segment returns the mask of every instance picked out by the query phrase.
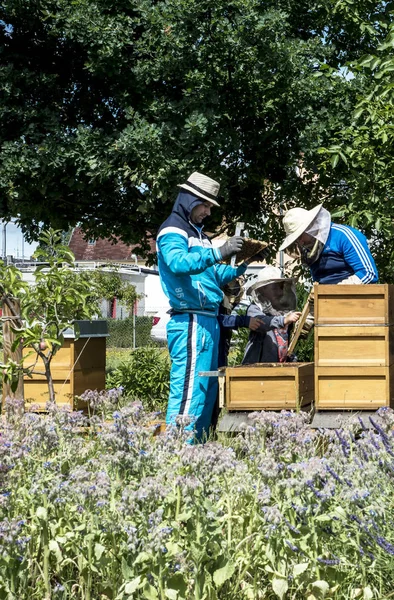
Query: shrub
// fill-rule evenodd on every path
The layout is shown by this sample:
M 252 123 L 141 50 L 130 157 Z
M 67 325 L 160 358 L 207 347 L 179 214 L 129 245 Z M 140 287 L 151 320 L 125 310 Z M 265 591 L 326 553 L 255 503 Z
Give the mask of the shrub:
M 170 369 L 170 362 L 167 350 L 152 347 L 143 347 L 131 351 L 129 359 L 120 363 L 114 370 L 107 375 L 107 388 L 113 388 L 122 387 L 124 390 L 124 394 L 131 398 L 141 401 L 146 410 L 151 410 L 164 409 L 168 400 Z

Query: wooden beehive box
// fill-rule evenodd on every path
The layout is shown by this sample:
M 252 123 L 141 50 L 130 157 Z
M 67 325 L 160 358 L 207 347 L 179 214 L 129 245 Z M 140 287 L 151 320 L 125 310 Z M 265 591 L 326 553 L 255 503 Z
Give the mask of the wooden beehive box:
M 382 325 L 386 326 L 394 323 L 394 285 L 390 284 L 346 285 L 328 285 L 314 284 L 314 308 L 315 324 L 322 325 L 359 325 L 363 324 Z
M 315 324 L 315 368 L 326 367 L 361 366 L 369 367 L 374 366 L 390 366 L 394 361 L 394 327 L 390 326 L 363 324 L 365 325 L 323 325 Z
M 72 330 L 65 335 L 65 340 L 63 345 L 53 358 L 51 367 L 56 397 L 56 404 L 60 406 L 67 405 L 74 408 L 74 398 L 88 389 L 99 390 L 105 389 L 106 344 L 107 330 L 107 322 L 102 320 L 95 321 L 79 321 L 80 337 L 76 339 Z M 49 398 L 47 382 L 44 375 L 33 375 L 32 379 L 25 376 L 24 381 L 24 395 L 27 408 L 33 404 L 37 410 L 46 410 L 46 404 Z M 44 370 L 40 358 L 35 370 Z M 85 407 L 78 405 L 78 409 Z
M 360 410 L 374 410 L 380 407 L 393 405 L 393 377 L 394 285 L 382 284 L 370 285 L 315 285 L 314 292 L 315 315 L 315 398 L 317 410 L 339 410 L 343 409 Z
M 314 363 L 259 363 L 251 365 L 244 365 L 226 368 L 226 408 L 230 411 L 297 409 L 303 406 L 311 404 L 314 396 Z
M 317 410 L 338 410 L 342 409 L 357 410 L 375 410 L 383 406 L 394 406 L 393 366 L 379 367 L 357 367 L 315 367 L 315 401 Z

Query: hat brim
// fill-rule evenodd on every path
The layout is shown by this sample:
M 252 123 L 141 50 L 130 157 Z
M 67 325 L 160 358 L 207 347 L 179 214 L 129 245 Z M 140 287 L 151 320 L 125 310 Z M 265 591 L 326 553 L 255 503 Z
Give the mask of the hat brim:
M 250 295 L 253 291 L 257 289 L 274 283 L 287 282 L 293 283 L 295 279 L 291 278 L 280 278 L 278 279 L 273 279 L 265 281 L 256 282 L 250 286 L 251 287 L 246 290 L 247 295 Z
M 178 187 L 185 189 L 190 192 L 195 196 L 209 202 L 210 203 L 216 206 L 220 207 L 220 204 L 216 201 L 211 198 L 200 193 L 194 189 L 190 187 L 186 184 L 178 184 Z
M 284 241 L 279 248 L 278 251 L 281 251 L 287 248 L 291 245 L 301 236 L 316 217 L 323 205 L 319 204 L 308 212 L 308 214 L 304 221 L 300 225 L 293 233 L 286 237 Z

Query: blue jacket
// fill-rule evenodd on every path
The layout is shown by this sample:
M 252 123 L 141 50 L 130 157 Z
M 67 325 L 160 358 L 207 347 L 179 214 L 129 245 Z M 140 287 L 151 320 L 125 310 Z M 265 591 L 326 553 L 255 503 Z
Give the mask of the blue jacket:
M 180 191 L 170 216 L 161 226 L 158 231 L 157 240 L 158 266 L 162 287 L 169 300 L 171 306 L 175 311 L 186 312 L 201 311 L 208 314 L 216 315 L 223 296 L 222 287 L 246 271 L 247 265 L 241 265 L 236 268 L 222 264 L 218 264 L 222 259 L 220 249 L 213 247 L 208 237 L 203 233 L 202 228 L 190 222 L 190 215 L 193 208 L 203 201 L 188 192 Z
M 349 226 L 335 224 L 331 224 L 329 235 L 327 241 L 319 258 L 310 267 L 313 280 L 323 284 L 337 284 L 352 275 L 356 275 L 365 284 L 378 282 L 378 272 L 373 258 L 369 249 L 367 241 L 364 235 L 359 231 Z

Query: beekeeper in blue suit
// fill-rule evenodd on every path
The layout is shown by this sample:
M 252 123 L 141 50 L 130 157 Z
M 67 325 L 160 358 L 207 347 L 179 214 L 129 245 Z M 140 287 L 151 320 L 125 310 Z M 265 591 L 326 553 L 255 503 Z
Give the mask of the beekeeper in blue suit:
M 300 258 L 303 263 L 309 266 L 313 281 L 323 284 L 367 284 L 376 283 L 378 279 L 378 272 L 367 242 L 366 238 L 360 231 L 349 226 L 332 223 L 330 212 L 320 204 L 309 211 L 301 208 L 293 208 L 286 212 L 283 221 L 286 237 L 279 250 L 285 250 L 291 256 Z
M 219 248 L 214 248 L 203 230 L 203 220 L 210 215 L 212 208 L 220 206 L 217 201 L 220 185 L 211 178 L 196 172 L 182 185 L 171 214 L 158 230 L 157 241 L 158 265 L 162 287 L 171 305 L 171 317 L 167 327 L 168 346 L 172 364 L 171 371 L 169 399 L 166 420 L 167 424 L 175 423 L 178 415 L 190 416 L 192 421 L 188 428 L 195 431 L 195 440 L 202 441 L 208 434 L 217 393 L 217 377 L 200 377 L 198 372 L 216 370 L 218 363 L 219 327 L 217 318 L 219 306 L 223 297 L 222 287 L 245 272 L 247 264 L 236 267 L 220 263 L 242 250 L 243 238 L 239 236 L 232 237 Z

